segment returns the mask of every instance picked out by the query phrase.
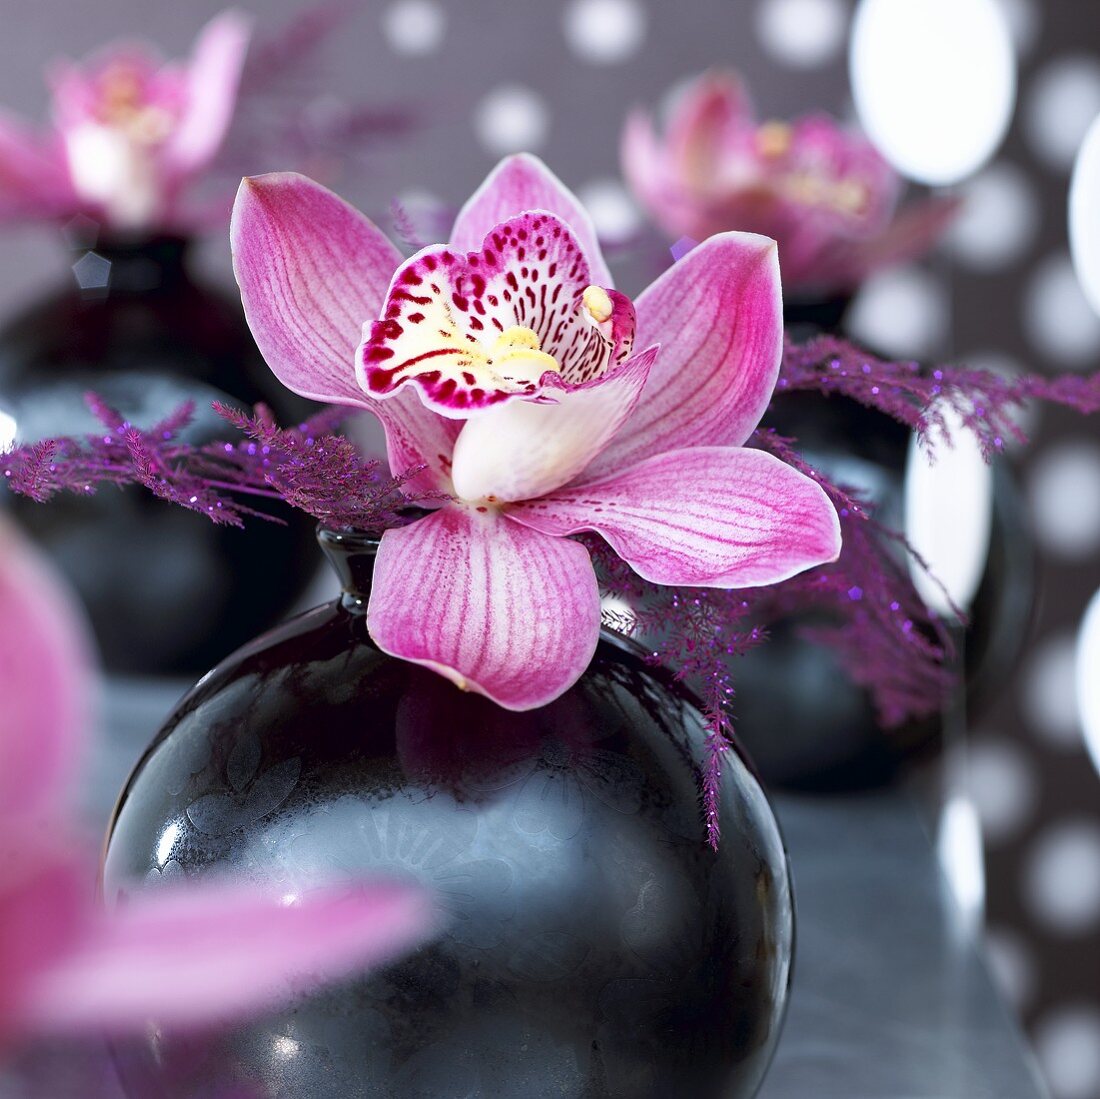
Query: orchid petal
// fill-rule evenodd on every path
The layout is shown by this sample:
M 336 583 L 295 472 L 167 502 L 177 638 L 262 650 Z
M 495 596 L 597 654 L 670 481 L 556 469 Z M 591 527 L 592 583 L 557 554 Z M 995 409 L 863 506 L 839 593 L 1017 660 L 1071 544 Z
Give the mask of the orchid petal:
M 328 980 L 385 962 L 416 945 L 432 930 L 431 902 L 421 889 L 403 884 L 371 884 L 353 890 L 317 889 L 287 903 L 235 884 L 191 885 L 127 898 L 127 904 L 104 916 L 85 938 L 43 970 L 28 992 L 23 1010 L 28 1026 L 53 1030 L 117 1030 L 147 1023 L 193 1025 L 271 1008 L 321 980 Z
M 167 161 L 177 173 L 192 174 L 208 165 L 222 144 L 234 113 L 239 85 L 251 34 L 251 20 L 239 12 L 228 10 L 215 17 L 200 32 L 186 71 L 186 95 L 184 112 L 164 151 Z
M 659 344 L 662 349 L 634 414 L 591 468 L 594 475 L 606 473 L 646 457 L 687 446 L 740 446 L 748 439 L 768 405 L 777 380 L 783 347 L 782 299 L 775 241 L 750 234 L 724 233 L 704 241 L 657 279 L 636 301 L 639 345 Z
M 634 110 L 628 117 L 621 136 L 620 152 L 623 174 L 633 192 L 666 230 L 673 231 L 672 222 L 666 215 L 670 187 L 664 150 L 657 135 L 652 118 L 646 111 Z
M 734 73 L 713 71 L 704 74 L 689 84 L 673 104 L 666 129 L 668 152 L 675 169 L 688 182 L 706 189 L 712 188 L 721 170 L 723 158 L 751 141 L 754 128 L 753 110 L 743 83 Z
M 539 158 L 525 153 L 507 157 L 498 164 L 462 208 L 457 217 L 451 237 L 451 247 L 462 252 L 477 250 L 494 227 L 524 212 L 536 210 L 549 211 L 569 226 L 579 241 L 590 268 L 592 281 L 599 286 L 613 287 L 612 276 L 604 260 L 594 225 L 588 213 L 576 197 Z
M 354 365 L 356 347 L 363 322 L 378 316 L 393 272 L 401 263 L 400 253 L 366 217 L 324 187 L 296 173 L 279 173 L 243 180 L 234 208 L 231 231 L 235 271 L 248 323 L 266 362 L 283 383 L 296 392 L 315 400 L 366 407 L 381 420 L 386 430 L 390 467 L 395 476 L 423 462 L 430 468 L 412 482 L 414 489 L 445 489 L 449 483 L 447 467 L 457 427 L 428 411 L 414 394 L 402 394 L 383 404 L 366 397 L 356 379 Z
M 697 447 L 657 455 L 613 476 L 563 489 L 541 499 L 510 506 L 508 514 L 518 522 L 545 534 L 563 536 L 587 530 L 598 532 L 639 575 L 657 584 L 731 588 L 775 584 L 811 567 L 836 559 L 841 548 L 838 514 L 819 484 L 765 451 L 720 447 Z
M 24 1003 L 42 971 L 75 947 L 86 933 L 91 907 L 87 870 L 64 842 L 72 837 L 57 835 L 56 818 L 44 828 L 41 820 L 28 828 L 12 827 L 11 819 L 5 820 L 4 855 L 0 870 L 0 1050 L 23 1024 Z
M 557 404 L 513 402 L 468 420 L 456 441 L 452 476 L 457 495 L 468 500 L 489 498 L 506 501 L 530 499 L 556 488 L 576 477 L 605 446 L 634 409 L 659 349 L 653 346 L 635 356 L 611 374 L 557 395 Z
M 67 177 L 64 158 L 59 146 L 48 144 L 32 127 L 8 112 L 0 111 L 0 219 L 7 221 L 31 217 L 46 218 L 62 216 L 71 211 L 74 199 Z
M 495 226 L 477 251 L 461 254 L 444 244 L 425 248 L 403 264 L 394 275 L 381 319 L 364 328 L 364 340 L 356 356 L 360 383 L 370 397 L 383 399 L 405 387 L 415 388 L 426 405 L 443 416 L 461 419 L 510 400 L 546 400 L 545 388 L 561 380 L 576 385 L 604 373 L 610 363 L 624 361 L 632 345 L 635 320 L 633 306 L 622 294 L 591 286 L 588 265 L 570 228 L 551 213 L 533 210 Z
M 379 547 L 367 617 L 368 629 L 377 646 L 391 655 L 426 666 L 450 679 L 461 688 L 481 693 L 509 710 L 528 710 L 548 703 L 569 688 L 588 666 L 597 645 L 600 616 L 598 587 L 588 551 L 575 542 L 549 537 L 505 519 L 496 510 L 451 504 L 409 526 L 386 531 Z
M 912 203 L 900 212 L 879 233 L 842 242 L 829 254 L 830 262 L 835 258 L 838 284 L 856 287 L 872 273 L 916 259 L 928 252 L 954 222 L 962 207 L 962 200 L 954 197 L 933 197 Z
M 80 611 L 59 580 L 17 532 L 4 521 L 0 526 L 0 822 L 0 835 L 6 835 L 15 819 L 41 817 L 55 822 L 63 810 L 74 771 L 81 763 L 81 740 L 88 717 L 92 676 L 91 647 Z

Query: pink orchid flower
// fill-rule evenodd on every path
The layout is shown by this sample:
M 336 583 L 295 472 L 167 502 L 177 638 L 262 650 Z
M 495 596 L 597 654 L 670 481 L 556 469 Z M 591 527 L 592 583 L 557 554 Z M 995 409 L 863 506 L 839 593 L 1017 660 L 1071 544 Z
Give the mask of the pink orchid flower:
M 898 213 L 902 184 L 897 174 L 865 138 L 819 113 L 790 122 L 757 122 L 742 82 L 729 73 L 707 73 L 691 82 L 674 102 L 663 138 L 658 135 L 652 118 L 642 110 L 630 115 L 621 143 L 624 173 L 636 196 L 668 234 L 700 240 L 724 230 L 737 229 L 771 235 L 778 243 L 785 287 L 801 291 L 832 292 L 854 289 L 873 270 L 917 256 L 931 247 L 954 217 L 956 202 L 927 200 Z
M 94 852 L 82 852 L 68 798 L 84 741 L 80 731 L 88 711 L 92 677 L 88 643 L 73 605 L 48 568 L 7 524 L 0 522 L 0 1050 L 35 1034 L 142 1027 L 151 1018 L 178 1025 L 196 1024 L 268 1007 L 309 984 L 385 960 L 418 943 L 430 929 L 430 910 L 420 890 L 396 884 L 365 885 L 354 891 L 318 888 L 301 901 L 269 896 L 256 888 L 223 883 L 170 887 L 135 897 L 110 914 L 94 905 Z
M 458 214 L 449 244 L 430 246 L 406 260 L 368 219 L 318 184 L 297 174 L 273 174 L 243 181 L 231 225 L 235 269 L 249 323 L 269 365 L 286 386 L 313 399 L 367 407 L 385 427 L 390 468 L 398 474 L 423 465 L 412 486 L 448 499 L 425 518 L 382 535 L 366 622 L 374 643 L 389 654 L 429 667 L 509 709 L 522 710 L 548 703 L 575 683 L 593 657 L 600 626 L 599 587 L 587 549 L 568 535 L 596 531 L 640 575 L 659 584 L 733 587 L 772 584 L 839 554 L 838 516 L 818 484 L 763 451 L 743 447 L 767 406 L 777 379 L 783 339 L 780 281 L 774 241 L 741 233 L 715 235 L 664 274 L 634 302 L 614 289 L 590 220 L 574 196 L 536 159 L 522 155 L 504 160 Z
M 231 120 L 250 33 L 250 22 L 236 11 L 223 12 L 200 32 L 189 62 L 164 64 L 151 47 L 139 44 L 111 46 L 82 65 L 64 61 L 51 73 L 54 129 L 43 134 L 10 115 L 0 115 L 0 218 L 60 219 L 83 213 L 121 232 L 177 228 L 181 219 L 180 200 L 183 190 L 208 167 L 221 146 Z

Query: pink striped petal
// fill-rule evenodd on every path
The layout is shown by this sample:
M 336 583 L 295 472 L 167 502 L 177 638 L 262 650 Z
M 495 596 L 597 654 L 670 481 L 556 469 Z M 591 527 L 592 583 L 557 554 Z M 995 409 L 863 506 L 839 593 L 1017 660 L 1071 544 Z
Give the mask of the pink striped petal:
M 687 446 L 740 446 L 748 439 L 768 405 L 777 380 L 783 345 L 782 301 L 777 250 L 773 240 L 745 233 L 724 233 L 704 241 L 657 279 L 636 301 L 637 341 L 640 346 L 661 345 L 661 351 L 637 410 L 592 466 L 593 475 L 608 473 L 646 457 Z
M 367 619 L 370 635 L 385 653 L 432 668 L 464 689 L 483 694 L 509 710 L 528 710 L 548 703 L 569 688 L 588 666 L 598 641 L 600 613 L 596 577 L 587 551 L 575 542 L 545 536 L 525 526 L 510 522 L 493 509 L 451 504 L 409 526 L 384 533 L 377 559 Z
M 373 398 L 384 399 L 406 386 L 417 389 L 424 402 L 441 415 L 461 419 L 509 401 L 546 399 L 545 387 L 562 381 L 574 385 L 603 374 L 610 364 L 626 360 L 633 342 L 634 307 L 623 295 L 591 286 L 588 265 L 570 228 L 552 214 L 532 211 L 495 226 L 477 251 L 461 253 L 443 244 L 426 248 L 400 266 L 391 283 L 382 318 L 367 328 L 356 359 L 362 389 Z
M 82 761 L 82 742 L 89 716 L 92 676 L 91 646 L 78 606 L 52 571 L 7 521 L 0 518 L 0 844 L 16 819 L 43 816 L 56 823 L 65 810 L 66 796 L 75 772 Z
M 557 491 L 550 496 L 510 507 L 508 514 L 518 522 L 549 535 L 566 535 L 587 530 L 598 532 L 637 573 L 654 583 L 724 588 L 747 587 L 777 583 L 813 566 L 837 559 L 841 547 L 838 515 L 819 484 L 765 452 L 742 448 L 700 447 L 666 453 L 646 460 L 618 474 Z
M 569 225 L 580 243 L 588 262 L 593 283 L 610 288 L 614 283 L 602 255 L 595 228 L 589 215 L 576 197 L 540 159 L 529 154 L 516 154 L 501 161 L 466 203 L 457 216 L 450 242 L 452 248 L 461 251 L 472 251 L 481 247 L 483 241 L 495 226 L 521 213 L 535 210 L 548 211 Z
M 455 443 L 452 477 L 457 495 L 467 500 L 493 499 L 503 501 L 531 499 L 567 483 L 583 471 L 629 417 L 637 403 L 659 349 L 652 347 L 638 354 L 604 378 L 598 378 L 572 390 L 557 392 L 557 404 L 513 402 L 468 420 Z
M 355 376 L 355 355 L 363 324 L 379 316 L 392 274 L 401 262 L 401 254 L 366 217 L 324 187 L 296 173 L 278 173 L 243 180 L 234 208 L 231 231 L 235 271 L 250 328 L 269 366 L 284 384 L 299 394 L 321 401 L 362 406 L 374 413 L 385 426 L 391 471 L 397 475 L 424 461 L 430 467 L 412 486 L 424 490 L 447 490 L 449 461 L 457 426 L 430 412 L 413 393 L 401 394 L 384 403 L 366 397 Z
M 234 113 L 239 85 L 251 34 L 251 20 L 239 12 L 228 10 L 215 17 L 200 32 L 185 74 L 186 92 L 184 112 L 164 151 L 166 161 L 171 170 L 182 175 L 193 175 L 209 164 L 222 144 Z
M 434 928 L 430 901 L 424 890 L 404 884 L 368 884 L 355 889 L 318 889 L 286 904 L 247 887 L 219 883 L 185 887 L 129 897 L 126 905 L 103 917 L 82 942 L 39 974 L 22 1004 L 25 1026 L 41 1030 L 122 1030 L 148 1024 L 196 1025 L 266 1010 L 320 983 L 383 963 L 418 945 Z

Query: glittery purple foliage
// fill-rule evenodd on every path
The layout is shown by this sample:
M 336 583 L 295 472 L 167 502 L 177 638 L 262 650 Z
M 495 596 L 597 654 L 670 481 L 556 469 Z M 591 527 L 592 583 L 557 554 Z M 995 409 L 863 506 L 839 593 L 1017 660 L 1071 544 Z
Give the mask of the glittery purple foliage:
M 141 485 L 163 500 L 203 514 L 216 523 L 241 526 L 247 517 L 282 522 L 263 503 L 282 500 L 331 526 L 378 531 L 408 521 L 402 511 L 421 499 L 402 492 L 403 477 L 391 477 L 377 460 L 364 459 L 349 440 L 335 432 L 349 414 L 349 409 L 331 409 L 292 429 L 279 428 L 263 405 L 251 416 L 221 405 L 213 406 L 244 438 L 198 446 L 180 441 L 180 434 L 191 422 L 194 407 L 187 403 L 150 429 L 142 430 L 129 423 L 92 393 L 86 401 L 104 426 L 102 434 L 76 438 L 49 439 L 18 447 L 0 458 L 0 472 L 11 490 L 42 502 L 61 492 L 92 496 L 101 486 Z
M 663 663 L 698 690 L 707 720 L 707 754 L 699 781 L 709 841 L 719 843 L 718 788 L 735 706 L 735 657 L 766 640 L 770 625 L 796 614 L 812 623 L 805 632 L 835 652 L 852 680 L 868 690 L 884 727 L 937 711 L 952 685 L 949 635 L 942 623 L 924 607 L 910 579 L 904 538 L 880 524 L 857 492 L 830 482 L 799 455 L 794 441 L 762 428 L 750 441 L 818 480 L 840 512 L 844 549 L 839 560 L 771 587 L 739 590 L 661 587 L 641 579 L 597 535 L 580 536 L 591 552 L 605 594 L 625 601 L 630 612 L 607 612 L 607 624 L 643 639 L 654 663 Z M 158 496 L 221 522 L 240 525 L 249 517 L 271 518 L 263 502 L 281 500 L 333 526 L 378 531 L 410 521 L 417 505 L 432 502 L 403 492 L 403 484 L 416 470 L 391 478 L 377 461 L 364 459 L 337 430 L 349 412 L 334 408 L 291 430 L 279 428 L 262 406 L 251 416 L 217 405 L 217 410 L 244 438 L 196 446 L 179 440 L 193 410 L 186 405 L 148 431 L 133 427 L 93 396 L 88 401 L 105 427 L 101 435 L 50 440 L 17 448 L 0 459 L 0 472 L 12 490 L 42 501 L 61 491 L 89 494 L 101 486 L 141 484 Z M 1006 377 L 985 371 L 948 367 L 932 369 L 878 359 L 839 339 L 823 337 L 804 345 L 787 344 L 777 392 L 807 390 L 843 396 L 886 414 L 939 445 L 951 443 L 942 409 L 952 407 L 992 459 L 1008 436 L 1022 438 L 1014 413 L 1029 400 L 1047 400 L 1085 413 L 1100 409 L 1100 377 Z
M 1100 375 L 1063 375 L 1049 378 L 1037 375 L 1005 376 L 994 372 L 963 367 L 925 368 L 915 361 L 895 362 L 879 359 L 836 337 L 823 336 L 799 345 L 788 340 L 776 392 L 815 391 L 825 395 L 838 394 L 890 416 L 929 441 L 947 436 L 943 409 L 953 409 L 979 441 L 987 461 L 1004 449 L 1006 438 L 1027 441 L 1017 422 L 1018 411 L 1032 401 L 1051 402 L 1087 415 L 1100 410 Z

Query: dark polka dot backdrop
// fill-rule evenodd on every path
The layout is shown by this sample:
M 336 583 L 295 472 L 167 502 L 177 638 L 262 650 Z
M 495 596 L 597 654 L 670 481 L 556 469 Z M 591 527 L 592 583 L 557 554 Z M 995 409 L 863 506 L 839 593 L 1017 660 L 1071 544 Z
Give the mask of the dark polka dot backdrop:
M 545 0 L 392 0 L 364 5 L 331 44 L 323 81 L 338 95 L 408 109 L 417 120 L 411 133 L 382 144 L 339 189 L 384 221 L 395 196 L 412 218 L 462 201 L 502 153 L 535 150 L 583 197 L 608 243 L 630 238 L 642 217 L 618 176 L 619 132 L 627 110 L 638 104 L 657 106 L 668 89 L 710 65 L 735 66 L 746 75 L 761 115 L 780 117 L 817 107 L 851 117 L 846 64 L 852 0 Z M 1100 781 L 1085 747 L 1077 702 L 1078 628 L 1087 603 L 1100 586 L 1100 423 L 1057 412 L 1029 410 L 1023 418 L 1035 437 L 1031 449 L 1014 452 L 1040 553 L 1040 600 L 1023 661 L 970 736 L 969 782 L 986 843 L 989 958 L 999 986 L 1028 1029 L 1055 1099 L 1100 1099 Z M 968 204 L 937 257 L 875 276 L 863 287 L 851 315 L 854 331 L 875 346 L 899 355 L 956 357 L 1003 372 L 1100 369 L 1100 319 L 1089 306 L 1072 271 L 1066 227 L 1066 197 L 1073 160 L 1088 127 L 1100 112 L 1100 23 L 1093 0 L 1002 0 L 1021 64 L 1018 103 L 1009 136 L 990 163 L 959 188 Z M 4 38 L 0 104 L 40 117 L 45 109 L 40 67 L 58 54 L 80 55 L 118 33 L 149 35 L 171 56 L 185 51 L 197 27 L 220 7 L 214 0 L 171 5 L 115 0 L 75 6 L 55 0 L 28 5 L 0 0 Z M 11 312 L 64 270 L 63 255 L 48 231 L 9 231 L 0 254 L 0 310 Z M 298 7 L 290 0 L 252 4 L 262 28 L 276 26 Z M 228 253 L 224 237 L 207 244 L 205 262 L 225 275 Z M 636 290 L 645 278 L 622 269 L 625 290 Z

